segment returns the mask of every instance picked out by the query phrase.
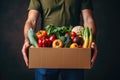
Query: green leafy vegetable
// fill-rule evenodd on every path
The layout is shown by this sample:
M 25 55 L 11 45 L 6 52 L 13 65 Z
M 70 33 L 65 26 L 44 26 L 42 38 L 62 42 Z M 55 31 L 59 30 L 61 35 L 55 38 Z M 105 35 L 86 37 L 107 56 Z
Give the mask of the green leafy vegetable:
M 64 26 L 58 26 L 58 27 L 51 24 L 49 26 L 48 24 L 45 28 L 49 37 L 50 35 L 55 34 L 59 40 L 60 36 L 62 36 L 62 34 L 64 34 L 68 32 L 69 34 L 71 32 L 72 28 L 72 26 L 68 27 Z

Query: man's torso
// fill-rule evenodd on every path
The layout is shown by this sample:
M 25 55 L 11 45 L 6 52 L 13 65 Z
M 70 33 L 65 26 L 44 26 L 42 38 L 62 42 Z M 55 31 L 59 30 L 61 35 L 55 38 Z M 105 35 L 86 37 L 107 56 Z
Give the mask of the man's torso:
M 78 25 L 80 21 L 80 10 L 81 12 L 80 8 L 80 4 L 81 6 L 80 1 L 82 0 L 40 0 L 40 1 L 42 8 L 42 19 L 43 19 L 42 21 L 45 26 L 49 24 L 53 24 L 57 26 L 62 25 Z

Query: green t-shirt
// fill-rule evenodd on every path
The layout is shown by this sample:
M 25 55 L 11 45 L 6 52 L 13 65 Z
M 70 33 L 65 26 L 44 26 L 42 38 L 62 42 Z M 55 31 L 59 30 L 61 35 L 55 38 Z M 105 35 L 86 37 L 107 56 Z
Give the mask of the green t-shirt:
M 45 26 L 49 24 L 52 24 L 56 26 L 67 25 L 65 26 L 74 25 L 72 26 L 79 25 L 80 23 L 80 16 L 81 10 L 86 9 L 92 9 L 91 2 L 91 0 L 30 0 L 30 2 L 28 10 L 34 9 L 39 11 L 41 14 L 42 20 L 42 24 L 40 25 Z

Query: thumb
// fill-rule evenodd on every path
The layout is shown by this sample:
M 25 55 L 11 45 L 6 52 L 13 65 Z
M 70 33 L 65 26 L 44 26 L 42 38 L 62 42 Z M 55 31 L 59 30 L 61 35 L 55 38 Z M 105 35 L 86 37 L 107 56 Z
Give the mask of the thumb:
M 91 44 L 91 48 L 95 48 L 95 42 L 92 42 Z
M 30 47 L 30 43 L 29 42 L 25 42 L 25 46 L 26 48 Z

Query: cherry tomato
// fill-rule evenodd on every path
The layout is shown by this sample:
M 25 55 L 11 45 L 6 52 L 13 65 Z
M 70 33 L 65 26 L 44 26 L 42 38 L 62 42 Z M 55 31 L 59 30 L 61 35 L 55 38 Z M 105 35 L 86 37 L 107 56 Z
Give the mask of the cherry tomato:
M 76 33 L 72 31 L 70 34 L 70 36 L 76 37 L 78 35 Z
M 72 42 L 75 37 L 73 36 L 71 36 Z
M 52 43 L 56 38 L 56 36 L 54 34 L 50 36 L 49 39 Z

